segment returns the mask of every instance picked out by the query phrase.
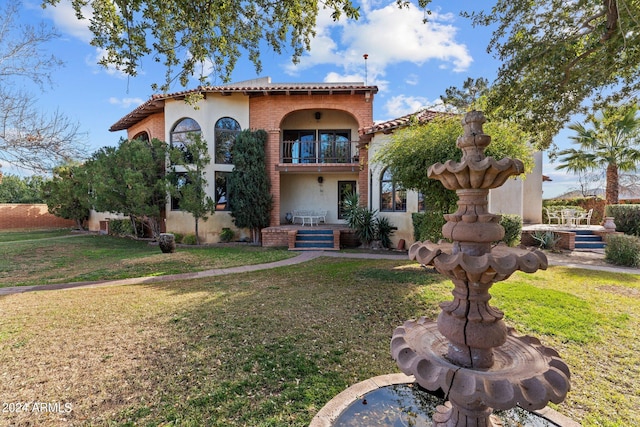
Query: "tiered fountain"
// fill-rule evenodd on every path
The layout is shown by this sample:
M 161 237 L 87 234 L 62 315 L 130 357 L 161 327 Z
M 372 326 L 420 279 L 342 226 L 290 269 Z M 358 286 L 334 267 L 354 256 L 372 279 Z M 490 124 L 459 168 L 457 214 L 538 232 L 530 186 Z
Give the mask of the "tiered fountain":
M 459 196 L 458 209 L 454 214 L 444 215 L 447 222 L 442 229 L 444 237 L 453 243 L 417 243 L 411 246 L 409 256 L 422 264 L 434 266 L 438 272 L 450 278 L 454 284 L 453 301 L 442 303 L 437 323 L 424 318 L 408 321 L 394 331 L 391 346 L 392 355 L 403 373 L 414 376 L 421 387 L 433 392 L 441 390 L 448 400 L 432 417 L 434 427 L 483 427 L 498 426 L 502 423 L 491 415 L 493 409 L 504 410 L 519 406 L 528 410 L 542 409 L 549 402 L 560 403 L 570 388 L 568 367 L 553 349 L 543 346 L 537 338 L 517 335 L 504 324 L 502 312 L 488 304 L 490 298 L 489 289 L 493 283 L 504 280 L 518 270 L 530 273 L 547 267 L 547 258 L 542 252 L 492 245 L 504 237 L 504 230 L 499 223 L 500 216 L 489 213 L 487 198 L 490 189 L 500 187 L 509 177 L 523 172 L 522 161 L 507 158 L 498 161 L 483 154 L 491 138 L 483 132 L 484 114 L 474 111 L 463 118 L 464 135 L 459 138 L 457 144 L 463 151 L 461 162 L 448 161 L 428 168 L 428 177 L 440 180 L 447 189 L 455 190 Z

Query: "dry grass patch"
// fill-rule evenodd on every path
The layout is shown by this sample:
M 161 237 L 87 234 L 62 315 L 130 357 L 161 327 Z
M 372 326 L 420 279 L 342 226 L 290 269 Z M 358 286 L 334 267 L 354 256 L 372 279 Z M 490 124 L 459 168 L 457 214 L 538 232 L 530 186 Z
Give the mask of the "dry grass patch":
M 12 233 L 0 234 L 0 287 L 50 284 L 72 282 L 106 280 L 165 275 L 272 262 L 295 256 L 297 254 L 278 248 L 265 248 L 248 245 L 233 245 L 190 247 L 179 247 L 174 254 L 162 254 L 158 247 L 148 242 L 108 236 L 90 235 L 62 236 L 32 240 L 2 242 L 3 238 L 7 239 L 13 237 Z
M 394 328 L 419 315 L 437 316 L 440 301 L 450 299 L 451 282 L 407 262 L 319 258 L 304 265 L 190 281 L 134 286 L 17 294 L 0 298 L 0 401 L 57 402 L 73 404 L 72 412 L 57 414 L 28 413 L 1 414 L 0 423 L 30 426 L 134 426 L 307 426 L 314 414 L 327 402 L 346 387 L 372 376 L 399 371 L 390 356 L 389 341 Z M 508 281 L 495 286 L 493 304 L 507 312 L 507 321 L 520 332 L 536 335 L 546 344 L 558 349 L 572 370 L 572 392 L 557 409 L 587 426 L 628 426 L 640 419 L 639 344 L 636 332 L 640 327 L 640 301 L 620 293 L 602 292 L 600 288 L 640 289 L 640 277 L 555 268 L 534 275 L 516 274 Z

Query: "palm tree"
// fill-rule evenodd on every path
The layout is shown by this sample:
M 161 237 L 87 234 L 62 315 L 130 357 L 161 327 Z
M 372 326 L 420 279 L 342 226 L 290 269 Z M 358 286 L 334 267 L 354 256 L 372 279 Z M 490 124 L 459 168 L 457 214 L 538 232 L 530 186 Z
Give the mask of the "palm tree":
M 572 148 L 561 151 L 557 153 L 562 163 L 555 169 L 565 169 L 570 172 L 583 172 L 589 170 L 593 171 L 606 169 L 606 199 L 608 204 L 617 204 L 619 192 L 619 172 L 635 172 L 640 161 L 640 119 L 637 115 L 638 111 L 638 105 L 634 103 L 620 106 L 614 106 L 603 109 L 602 114 L 598 116 L 590 115 L 586 122 L 592 126 L 587 127 L 581 123 L 573 123 L 567 127 L 574 131 L 575 135 L 570 137 L 573 143 L 578 145 L 579 149 Z

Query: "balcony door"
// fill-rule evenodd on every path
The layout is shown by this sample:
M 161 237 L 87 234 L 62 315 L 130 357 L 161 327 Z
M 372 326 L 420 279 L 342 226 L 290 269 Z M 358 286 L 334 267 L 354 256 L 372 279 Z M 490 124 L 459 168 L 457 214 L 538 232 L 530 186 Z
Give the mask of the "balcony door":
M 283 132 L 283 140 L 287 142 L 285 146 L 285 157 L 290 157 L 290 163 L 316 163 L 316 134 L 315 130 L 287 130 Z M 286 152 L 290 150 L 290 154 Z
M 319 130 L 320 152 L 320 163 L 349 163 L 351 160 L 350 151 L 350 131 L 346 130 L 341 131 L 335 130 Z

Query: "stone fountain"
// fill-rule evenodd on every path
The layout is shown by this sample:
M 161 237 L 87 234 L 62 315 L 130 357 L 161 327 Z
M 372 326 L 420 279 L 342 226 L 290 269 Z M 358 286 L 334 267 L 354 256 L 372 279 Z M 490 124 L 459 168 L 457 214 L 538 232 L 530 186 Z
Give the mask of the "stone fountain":
M 444 216 L 447 221 L 442 230 L 443 236 L 453 243 L 418 242 L 410 247 L 409 256 L 424 265 L 434 266 L 437 271 L 451 279 L 454 285 L 453 301 L 441 303 L 442 310 L 436 322 L 423 318 L 408 321 L 394 331 L 391 343 L 391 354 L 406 375 L 414 375 L 418 384 L 426 390 L 444 392 L 447 402 L 438 408 L 432 418 L 434 427 L 481 427 L 500 426 L 501 422 L 491 415 L 494 409 L 504 410 L 519 406 L 527 410 L 541 409 L 550 402 L 561 403 L 570 389 L 569 370 L 556 351 L 543 345 L 536 338 L 518 335 L 504 324 L 502 311 L 489 305 L 489 290 L 493 283 L 505 280 L 517 270 L 530 273 L 547 268 L 547 258 L 542 252 L 507 247 L 503 245 L 494 246 L 504 235 L 499 216 L 488 212 L 488 194 L 490 189 L 500 187 L 509 177 L 523 172 L 523 162 L 513 159 L 496 160 L 483 154 L 492 139 L 481 130 L 485 119 L 481 112 L 472 111 L 463 118 L 464 135 L 458 139 L 457 145 L 464 152 L 461 161 L 433 165 L 427 172 L 429 178 L 438 179 L 448 189 L 456 191 L 459 197 L 458 211 Z

